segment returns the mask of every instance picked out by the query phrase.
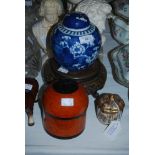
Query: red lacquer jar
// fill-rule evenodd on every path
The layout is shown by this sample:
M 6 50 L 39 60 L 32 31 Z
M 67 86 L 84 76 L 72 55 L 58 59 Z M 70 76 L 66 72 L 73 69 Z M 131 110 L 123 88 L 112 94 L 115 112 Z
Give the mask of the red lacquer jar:
M 44 127 L 48 134 L 57 138 L 66 139 L 73 138 L 81 134 L 85 127 L 86 117 L 86 112 L 88 105 L 88 96 L 86 91 L 83 86 L 82 86 L 74 81 L 70 80 L 58 80 L 60 81 L 56 81 L 51 84 L 47 86 L 43 94 L 43 100 L 42 105 L 43 103 L 43 121 Z

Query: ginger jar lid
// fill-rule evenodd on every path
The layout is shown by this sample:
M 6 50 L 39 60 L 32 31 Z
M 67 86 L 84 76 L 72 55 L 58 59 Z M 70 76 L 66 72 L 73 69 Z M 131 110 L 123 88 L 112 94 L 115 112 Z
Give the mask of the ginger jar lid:
M 72 12 L 74 13 L 66 14 L 65 16 L 63 20 L 63 21 L 62 25 L 66 27 L 66 28 L 73 29 L 84 29 L 89 27 L 90 26 L 90 22 L 88 17 L 84 13 L 78 12 Z

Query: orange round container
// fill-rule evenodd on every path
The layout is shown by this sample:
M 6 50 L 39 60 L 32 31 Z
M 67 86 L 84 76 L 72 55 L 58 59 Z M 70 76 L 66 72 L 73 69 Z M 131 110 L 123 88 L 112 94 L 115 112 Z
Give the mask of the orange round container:
M 70 80 L 59 80 L 47 86 L 43 94 L 43 121 L 44 127 L 48 134 L 57 138 L 65 139 L 72 138 L 73 138 L 81 134 L 85 127 L 86 117 L 86 112 L 88 105 L 88 96 L 86 91 L 83 86 L 82 86 L 74 81 Z

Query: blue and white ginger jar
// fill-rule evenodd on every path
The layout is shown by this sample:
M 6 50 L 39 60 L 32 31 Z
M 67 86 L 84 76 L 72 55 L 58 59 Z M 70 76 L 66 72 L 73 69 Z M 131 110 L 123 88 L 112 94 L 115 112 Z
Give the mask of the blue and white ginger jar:
M 54 51 L 54 55 L 57 62 L 63 67 L 69 70 L 70 71 L 78 71 L 84 69 L 85 69 L 92 64 L 97 57 L 99 51 L 101 47 L 101 37 L 98 28 L 90 22 L 87 16 L 83 13 L 77 12 L 72 12 L 74 13 L 66 14 L 62 22 L 58 23 L 58 25 L 54 28 L 54 32 L 52 36 L 51 35 L 52 44 L 52 48 Z

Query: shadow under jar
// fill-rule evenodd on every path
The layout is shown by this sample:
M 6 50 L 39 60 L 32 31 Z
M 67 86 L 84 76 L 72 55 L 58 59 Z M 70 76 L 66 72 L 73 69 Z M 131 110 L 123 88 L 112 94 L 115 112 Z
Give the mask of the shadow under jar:
M 125 104 L 124 102 L 119 95 L 115 94 L 106 93 L 101 95 L 100 95 L 96 98 L 95 102 L 96 108 L 96 113 L 98 120 L 103 124 L 108 125 L 112 122 L 110 121 L 119 120 L 120 120 L 122 115 Z

